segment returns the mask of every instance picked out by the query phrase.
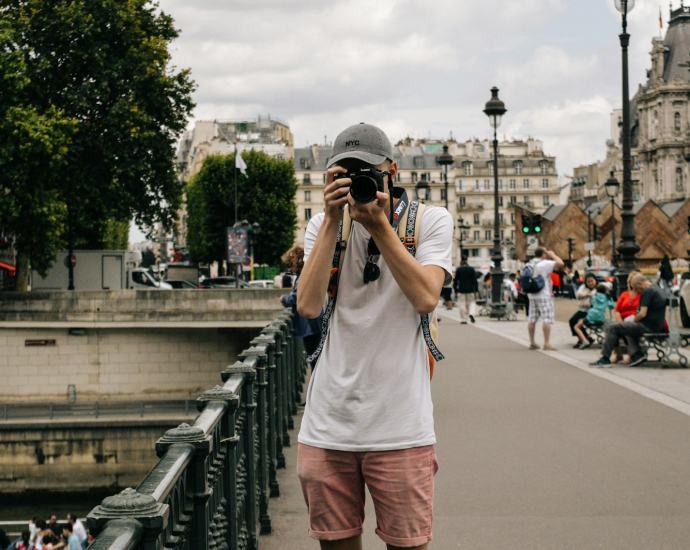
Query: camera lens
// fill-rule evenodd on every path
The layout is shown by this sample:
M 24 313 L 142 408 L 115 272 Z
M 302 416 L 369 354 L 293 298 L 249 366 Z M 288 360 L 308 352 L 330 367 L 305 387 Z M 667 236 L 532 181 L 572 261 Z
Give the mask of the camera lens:
M 354 201 L 360 204 L 367 204 L 375 200 L 378 189 L 376 181 L 371 176 L 360 175 L 353 178 L 350 188 L 350 193 Z

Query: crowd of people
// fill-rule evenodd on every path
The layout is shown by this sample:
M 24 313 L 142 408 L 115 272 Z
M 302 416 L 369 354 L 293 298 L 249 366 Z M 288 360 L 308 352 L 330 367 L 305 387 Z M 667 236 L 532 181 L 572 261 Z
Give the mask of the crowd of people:
M 24 530 L 19 538 L 11 541 L 4 531 L 0 528 L 0 550 L 41 550 L 46 549 L 85 550 L 88 544 L 89 538 L 82 522 L 73 514 L 68 514 L 67 519 L 64 523 L 58 523 L 57 516 L 53 514 L 47 522 L 44 518 L 34 517 L 29 524 L 28 529 Z

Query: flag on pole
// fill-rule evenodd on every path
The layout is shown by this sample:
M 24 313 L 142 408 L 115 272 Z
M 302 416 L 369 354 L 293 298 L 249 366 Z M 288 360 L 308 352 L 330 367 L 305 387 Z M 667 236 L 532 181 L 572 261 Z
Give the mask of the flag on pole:
M 663 21 L 661 7 L 659 7 L 659 17 L 660 29 L 663 30 Z
M 241 155 L 237 150 L 236 152 L 235 157 L 235 167 L 240 170 L 240 171 L 243 175 L 246 174 L 247 168 L 247 166 Z

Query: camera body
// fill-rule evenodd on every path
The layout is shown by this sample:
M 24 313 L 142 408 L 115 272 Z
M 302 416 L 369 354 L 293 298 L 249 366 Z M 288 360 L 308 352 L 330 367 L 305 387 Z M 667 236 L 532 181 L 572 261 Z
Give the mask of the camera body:
M 350 186 L 350 194 L 355 202 L 359 204 L 367 204 L 375 200 L 377 192 L 385 192 L 385 186 L 384 179 L 386 173 L 374 168 L 357 168 L 345 173 L 335 174 L 334 179 L 349 178 L 353 181 Z

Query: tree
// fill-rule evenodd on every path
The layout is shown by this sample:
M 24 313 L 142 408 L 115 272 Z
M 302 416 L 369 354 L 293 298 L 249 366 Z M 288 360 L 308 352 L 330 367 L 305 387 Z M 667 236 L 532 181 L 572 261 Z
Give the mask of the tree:
M 292 161 L 269 157 L 265 152 L 247 151 L 241 154 L 247 165 L 247 175 L 237 174 L 239 219 L 260 224 L 260 231 L 257 236 L 255 248 L 255 262 L 278 265 L 282 254 L 293 245 L 297 224 L 295 197 L 298 186 Z M 235 164 L 235 154 L 225 155 L 212 155 L 206 158 L 200 170 L 192 179 L 187 187 L 188 234 L 187 239 L 191 261 L 205 263 L 218 261 L 220 266 L 226 258 L 226 228 L 233 226 L 235 206 L 234 198 Z
M 7 36 L 0 54 L 0 67 L 12 60 L 13 74 L 22 81 L 21 92 L 0 97 L 0 114 L 6 117 L 9 107 L 17 105 L 24 112 L 33 109 L 38 117 L 59 118 L 60 124 L 72 126 L 67 140 L 59 141 L 55 134 L 51 149 L 64 148 L 60 163 L 54 162 L 50 169 L 39 173 L 31 166 L 25 167 L 34 174 L 21 176 L 55 202 L 55 208 L 60 214 L 62 232 L 38 253 L 22 234 L 26 229 L 3 218 L 7 231 L 15 235 L 19 254 L 29 255 L 34 265 L 40 255 L 52 260 L 60 240 L 65 241 L 71 227 L 75 247 L 102 248 L 107 244 L 111 222 L 128 223 L 133 217 L 140 226 L 152 227 L 157 221 L 172 229 L 182 199 L 183 183 L 178 180 L 175 164 L 175 144 L 193 107 L 191 93 L 194 87 L 188 70 L 176 71 L 170 64 L 169 43 L 179 35 L 171 18 L 158 10 L 158 4 L 145 0 L 0 0 L 0 11 Z M 13 134 L 14 125 L 11 121 L 0 128 L 2 143 L 19 140 Z M 34 224 L 31 230 L 33 241 L 45 241 L 44 225 Z M 17 196 L 14 204 L 0 211 L 25 208 L 29 197 Z M 14 159 L 5 155 L 5 160 L 11 163 Z

